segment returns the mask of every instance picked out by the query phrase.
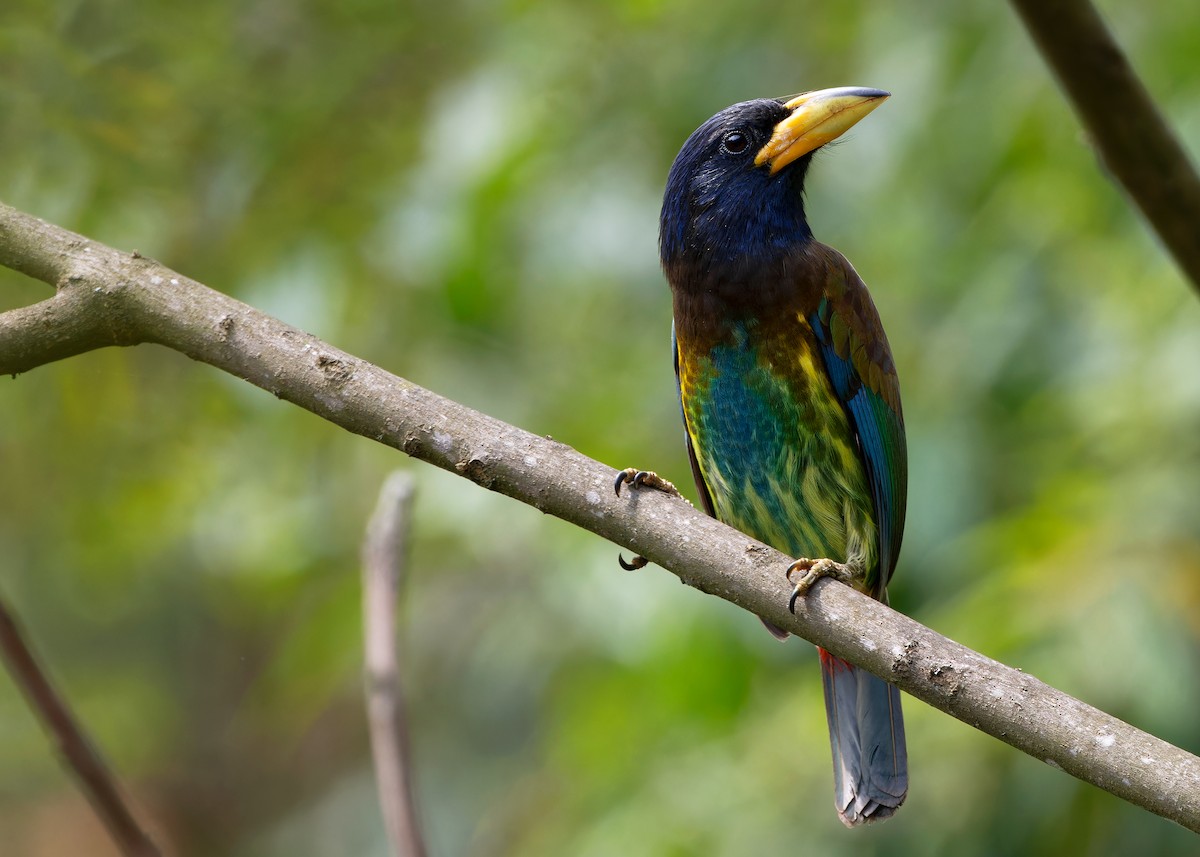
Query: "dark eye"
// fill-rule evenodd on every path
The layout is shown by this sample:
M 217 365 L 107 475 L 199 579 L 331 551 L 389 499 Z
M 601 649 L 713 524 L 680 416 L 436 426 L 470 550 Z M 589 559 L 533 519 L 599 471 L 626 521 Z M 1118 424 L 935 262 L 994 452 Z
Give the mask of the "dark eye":
M 722 148 L 727 152 L 731 154 L 740 154 L 746 151 L 749 146 L 750 141 L 747 135 L 740 131 L 732 131 L 725 135 L 722 141 Z

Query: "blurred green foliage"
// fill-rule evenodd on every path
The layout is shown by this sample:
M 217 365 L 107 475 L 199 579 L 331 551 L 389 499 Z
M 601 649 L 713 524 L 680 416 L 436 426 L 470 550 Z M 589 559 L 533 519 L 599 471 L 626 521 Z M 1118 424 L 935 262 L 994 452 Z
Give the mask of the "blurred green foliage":
M 885 87 L 896 96 L 813 168 L 808 209 L 818 236 L 845 252 L 872 286 L 900 365 L 911 448 L 910 522 L 892 601 L 917 619 L 1186 748 L 1200 748 L 1200 305 L 1087 147 L 1075 120 L 1004 3 L 686 3 L 670 0 L 593 3 L 222 0 L 199 4 L 8 0 L 0 12 L 0 199 L 114 246 L 137 250 L 439 392 L 621 467 L 636 463 L 688 482 L 668 353 L 669 302 L 655 255 L 659 195 L 672 156 L 696 124 L 732 101 L 848 83 Z M 403 458 L 172 352 L 150 346 L 88 354 L 0 384 L 0 582 L 47 662 L 173 853 L 184 855 L 385 855 L 360 702 L 358 545 L 379 484 Z M 817 665 L 806 643 L 775 644 L 753 618 L 656 570 L 621 572 L 612 545 L 436 470 L 412 463 L 419 486 L 403 639 L 422 809 L 433 854 L 552 856 L 811 854 L 1029 855 L 1195 853 L 1192 836 L 909 699 L 912 788 L 906 809 L 884 826 L 848 833 L 835 819 Z M 7 855 L 113 854 L 13 686 L 0 680 L 0 840 Z M 1173 0 L 1149 8 L 1104 4 L 1137 66 L 1194 151 L 1200 143 L 1200 5 Z M 0 270 L 0 311 L 48 297 L 46 287 Z

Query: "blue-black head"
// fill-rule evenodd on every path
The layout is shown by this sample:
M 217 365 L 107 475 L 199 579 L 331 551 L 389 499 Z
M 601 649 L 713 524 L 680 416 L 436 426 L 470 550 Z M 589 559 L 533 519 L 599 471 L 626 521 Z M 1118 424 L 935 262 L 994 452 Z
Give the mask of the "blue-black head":
M 842 134 L 889 96 L 887 92 L 872 89 L 847 87 L 811 92 L 786 100 L 762 99 L 734 104 L 709 119 L 688 138 L 675 160 L 668 178 L 660 220 L 660 254 L 668 275 L 682 266 L 694 276 L 724 268 L 770 263 L 812 238 L 805 216 L 802 185 L 814 151 Z

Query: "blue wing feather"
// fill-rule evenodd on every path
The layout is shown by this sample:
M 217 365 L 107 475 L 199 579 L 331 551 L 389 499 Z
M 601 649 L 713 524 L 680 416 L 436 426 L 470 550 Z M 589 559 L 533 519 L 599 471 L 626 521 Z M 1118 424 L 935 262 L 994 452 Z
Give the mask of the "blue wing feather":
M 878 583 L 880 596 L 894 569 L 899 552 L 904 525 L 907 472 L 904 427 L 901 415 L 888 404 L 883 395 L 866 384 L 855 366 L 848 348 L 845 356 L 839 355 L 830 327 L 834 314 L 827 299 L 822 299 L 816 311 L 808 319 L 816 336 L 824 363 L 835 393 L 851 418 L 868 475 L 879 528 L 881 567 Z

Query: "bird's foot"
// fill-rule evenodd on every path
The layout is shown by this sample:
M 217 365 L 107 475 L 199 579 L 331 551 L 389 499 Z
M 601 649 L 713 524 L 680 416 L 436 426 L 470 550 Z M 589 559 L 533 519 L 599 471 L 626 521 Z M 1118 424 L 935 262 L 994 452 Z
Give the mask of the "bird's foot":
M 801 558 L 792 563 L 786 571 L 786 579 L 795 586 L 789 601 L 789 611 L 793 613 L 796 601 L 807 593 L 818 580 L 824 577 L 829 577 L 848 584 L 853 578 L 853 574 L 845 565 L 826 558 L 815 559 Z M 793 579 L 793 575 L 799 575 L 798 579 Z
M 618 471 L 614 484 L 615 495 L 620 496 L 622 486 L 628 484 L 633 488 L 650 487 L 676 497 L 683 497 L 677 488 L 669 481 L 659 476 L 654 471 L 645 471 L 633 467 Z M 650 561 L 646 558 L 637 554 L 628 563 L 620 553 L 618 559 L 620 566 L 626 570 L 635 570 L 645 567 Z
M 614 484 L 615 495 L 620 496 L 622 486 L 628 484 L 635 488 L 646 487 L 654 488 L 675 497 L 683 497 L 677 488 L 669 481 L 661 477 L 656 472 L 640 470 L 631 467 L 618 472 Z

